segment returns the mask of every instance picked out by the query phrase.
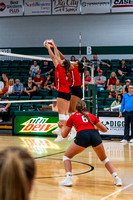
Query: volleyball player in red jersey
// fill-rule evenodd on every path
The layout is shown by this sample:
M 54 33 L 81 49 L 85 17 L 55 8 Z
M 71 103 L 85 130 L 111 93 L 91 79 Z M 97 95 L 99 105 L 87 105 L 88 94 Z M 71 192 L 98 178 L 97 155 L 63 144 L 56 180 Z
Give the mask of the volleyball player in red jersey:
M 84 71 L 84 67 L 83 63 L 79 61 L 75 61 L 71 66 L 69 70 L 71 74 L 72 78 L 71 91 L 71 96 L 70 103 L 69 112 L 70 114 L 74 114 L 75 110 L 76 102 L 82 99 L 83 95 L 82 89 L 81 86 L 82 84 L 81 79 L 81 75 Z M 76 131 L 74 127 L 73 127 L 69 135 L 68 140 L 72 140 L 76 135 Z
M 102 141 L 98 131 L 99 130 L 106 133 L 107 129 L 99 120 L 99 119 L 90 113 L 86 111 L 86 106 L 85 102 L 81 100 L 76 103 L 76 110 L 77 112 L 71 116 L 68 120 L 66 124 L 66 126 L 62 132 L 62 135 L 65 139 L 69 133 L 73 125 L 75 126 L 77 133 L 76 137 L 74 141 L 68 148 L 65 153 L 63 157 L 63 160 L 66 172 L 66 178 L 64 181 L 60 182 L 60 185 L 65 186 L 72 186 L 72 180 L 71 176 L 72 176 L 71 172 L 72 172 L 71 162 L 71 158 L 83 151 L 83 150 L 91 145 L 99 158 L 105 165 L 105 166 L 110 173 L 113 177 L 114 179 L 114 183 L 117 187 L 122 185 L 122 181 L 121 180 L 118 176 L 113 165 L 109 160 L 106 155 Z M 61 123 L 57 124 L 61 127 Z
M 57 104 L 59 116 L 59 122 L 60 120 L 62 124 L 65 125 L 67 120 L 69 117 L 68 112 L 70 101 L 70 90 L 68 73 L 69 73 L 70 62 L 67 60 L 65 58 L 58 50 L 53 40 L 52 42 L 54 50 L 54 54 L 53 52 L 50 47 L 50 46 L 47 41 L 45 41 L 45 45 L 48 50 L 50 56 L 56 69 L 55 74 L 56 89 L 58 92 L 57 100 Z M 51 133 L 58 134 L 57 139 L 56 137 L 55 142 L 61 141 L 63 139 L 61 135 L 61 130 L 59 127 Z

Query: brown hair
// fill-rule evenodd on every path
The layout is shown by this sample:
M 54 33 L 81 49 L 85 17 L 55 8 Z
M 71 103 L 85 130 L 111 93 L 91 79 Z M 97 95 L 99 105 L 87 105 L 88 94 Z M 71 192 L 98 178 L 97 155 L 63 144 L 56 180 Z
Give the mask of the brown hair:
M 35 164 L 33 159 L 26 149 L 25 149 L 18 147 L 9 147 L 4 150 L 0 152 L 0 200 L 27 200 L 29 199 L 28 195 L 30 186 L 35 175 Z
M 90 118 L 85 111 L 86 111 L 86 103 L 83 101 L 81 100 L 77 102 L 76 105 L 76 110 L 81 113 L 81 114 L 85 116 L 86 119 L 87 117 L 87 119 L 95 129 L 95 126 L 92 122 Z
M 69 71 L 70 65 L 71 65 L 69 60 L 67 60 L 65 59 L 62 64 L 65 66 L 63 66 L 65 69 L 65 71 L 66 77 Z

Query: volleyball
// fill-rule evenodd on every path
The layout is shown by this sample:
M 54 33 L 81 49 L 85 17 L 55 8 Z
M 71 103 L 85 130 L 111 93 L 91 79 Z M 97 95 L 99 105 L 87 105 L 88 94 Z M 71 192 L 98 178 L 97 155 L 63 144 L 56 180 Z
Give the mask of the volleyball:
M 46 40 L 51 48 L 53 47 L 52 42 L 52 40 Z M 43 45 L 45 48 L 46 46 L 46 42 L 44 40 Z

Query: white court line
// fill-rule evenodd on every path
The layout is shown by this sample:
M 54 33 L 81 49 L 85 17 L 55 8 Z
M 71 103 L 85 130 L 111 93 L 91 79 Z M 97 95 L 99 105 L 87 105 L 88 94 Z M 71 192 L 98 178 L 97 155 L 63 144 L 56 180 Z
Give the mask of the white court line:
M 132 184 L 128 184 L 130 185 L 124 187 L 120 189 L 115 192 L 114 192 L 107 196 L 101 199 L 101 200 L 105 200 L 114 195 L 132 186 L 133 186 L 133 182 Z

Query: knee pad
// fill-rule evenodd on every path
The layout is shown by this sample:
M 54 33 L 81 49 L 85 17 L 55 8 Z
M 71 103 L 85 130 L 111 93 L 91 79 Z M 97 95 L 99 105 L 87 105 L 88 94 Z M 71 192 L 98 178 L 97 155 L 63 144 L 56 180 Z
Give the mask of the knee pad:
M 110 161 L 109 160 L 107 157 L 104 161 L 103 159 L 103 163 L 105 164 Z
M 59 120 L 66 120 L 66 118 L 64 114 L 59 114 Z
M 72 160 L 66 156 L 63 156 L 63 162 L 66 160 Z

